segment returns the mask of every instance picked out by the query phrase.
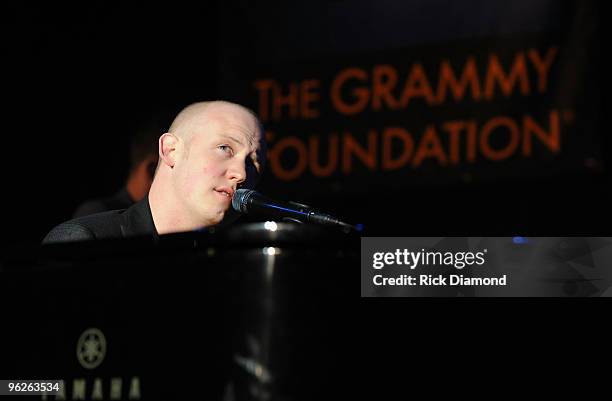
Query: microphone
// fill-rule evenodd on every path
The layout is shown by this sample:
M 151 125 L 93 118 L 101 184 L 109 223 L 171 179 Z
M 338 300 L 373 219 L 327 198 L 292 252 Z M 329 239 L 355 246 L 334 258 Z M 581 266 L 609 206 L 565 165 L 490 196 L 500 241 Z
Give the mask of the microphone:
M 234 194 L 232 200 L 232 205 L 233 209 L 241 213 L 254 213 L 282 219 L 298 220 L 300 222 L 314 223 L 323 225 L 354 229 L 354 230 L 361 231 L 358 227 L 345 223 L 332 216 L 315 210 L 306 205 L 290 202 L 281 202 L 272 200 L 253 190 L 245 189 L 238 189 Z

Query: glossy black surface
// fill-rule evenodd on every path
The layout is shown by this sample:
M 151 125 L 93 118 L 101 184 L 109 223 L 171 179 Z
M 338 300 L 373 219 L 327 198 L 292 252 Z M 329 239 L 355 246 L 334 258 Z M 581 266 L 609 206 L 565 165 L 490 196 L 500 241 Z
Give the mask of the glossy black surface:
M 131 381 L 138 378 L 141 399 L 208 398 L 291 400 L 310 399 L 338 390 L 337 375 L 347 367 L 344 357 L 350 301 L 358 296 L 358 238 L 316 227 L 279 223 L 274 226 L 257 223 L 239 226 L 217 233 L 182 234 L 165 237 L 156 245 L 146 238 L 123 242 L 95 243 L 49 247 L 40 251 L 36 263 L 29 257 L 4 258 L 0 284 L 0 300 L 7 308 L 2 341 L 2 377 L 52 377 L 66 380 L 66 399 L 72 399 L 74 388 L 85 384 L 85 399 L 91 399 L 98 378 L 104 399 L 109 399 L 112 378 L 123 377 L 122 397 L 127 398 Z M 106 356 L 98 367 L 89 370 L 79 363 L 76 352 L 78 339 L 87 328 L 97 328 L 104 334 L 107 344 Z

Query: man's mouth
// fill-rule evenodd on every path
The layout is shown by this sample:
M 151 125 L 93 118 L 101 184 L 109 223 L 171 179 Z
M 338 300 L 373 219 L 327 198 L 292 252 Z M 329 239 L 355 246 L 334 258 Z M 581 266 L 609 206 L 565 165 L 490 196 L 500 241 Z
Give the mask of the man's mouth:
M 220 188 L 215 188 L 215 192 L 216 192 L 222 196 L 226 197 L 229 201 L 233 197 L 234 191 L 232 188 L 222 187 Z

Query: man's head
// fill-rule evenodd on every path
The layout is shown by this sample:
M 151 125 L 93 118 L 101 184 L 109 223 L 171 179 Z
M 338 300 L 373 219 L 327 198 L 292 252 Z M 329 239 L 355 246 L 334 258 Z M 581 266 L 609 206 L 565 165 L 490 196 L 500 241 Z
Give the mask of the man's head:
M 251 111 L 239 105 L 222 101 L 195 103 L 182 110 L 175 119 L 167 133 L 163 134 L 159 140 L 159 162 L 149 198 L 156 227 L 160 233 L 192 230 L 200 227 L 218 224 L 231 206 L 231 197 L 238 187 L 253 188 L 262 169 L 264 149 L 260 122 Z

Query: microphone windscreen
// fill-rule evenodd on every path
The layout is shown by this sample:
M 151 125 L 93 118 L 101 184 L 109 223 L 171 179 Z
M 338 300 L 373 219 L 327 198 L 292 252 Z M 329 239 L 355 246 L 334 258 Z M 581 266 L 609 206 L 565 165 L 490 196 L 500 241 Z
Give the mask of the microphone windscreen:
M 232 206 L 234 210 L 239 212 L 242 213 L 247 211 L 242 209 L 242 206 L 249 195 L 254 190 L 244 189 L 240 189 L 236 190 L 232 198 Z

